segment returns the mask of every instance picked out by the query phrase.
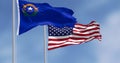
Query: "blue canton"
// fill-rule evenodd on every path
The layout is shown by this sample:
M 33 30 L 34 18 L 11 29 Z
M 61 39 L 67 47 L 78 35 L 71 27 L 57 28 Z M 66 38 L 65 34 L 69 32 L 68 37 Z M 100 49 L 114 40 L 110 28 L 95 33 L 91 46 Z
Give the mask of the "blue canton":
M 61 28 L 53 26 L 50 26 L 49 24 L 48 28 L 49 36 L 67 36 L 72 34 L 73 27 L 65 27 Z

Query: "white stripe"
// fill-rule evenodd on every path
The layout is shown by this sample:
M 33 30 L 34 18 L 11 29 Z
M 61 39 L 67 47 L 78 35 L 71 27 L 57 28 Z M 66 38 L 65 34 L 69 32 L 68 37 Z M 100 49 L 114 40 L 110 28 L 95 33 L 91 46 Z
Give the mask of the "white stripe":
M 54 43 L 58 44 L 66 42 L 67 41 L 49 41 L 49 43 Z
M 87 29 L 91 29 L 99 27 L 97 26 L 91 26 L 89 27 L 85 28 Z
M 84 31 L 86 29 L 81 29 L 73 28 L 73 31 Z
M 71 36 L 69 35 L 67 36 L 49 36 L 49 39 L 60 39 L 69 38 Z
M 69 41 L 49 41 L 50 44 L 58 44 L 65 43 L 70 41 L 71 43 L 71 41 L 76 42 L 83 42 L 85 40 L 77 40 L 69 39 Z
M 52 46 L 48 46 L 48 49 L 58 47 L 62 46 L 60 45 L 56 45 Z
M 75 27 L 82 28 L 86 28 L 86 26 L 76 25 L 75 26 Z
M 78 44 L 80 43 L 72 42 L 66 42 L 62 45 L 73 44 Z

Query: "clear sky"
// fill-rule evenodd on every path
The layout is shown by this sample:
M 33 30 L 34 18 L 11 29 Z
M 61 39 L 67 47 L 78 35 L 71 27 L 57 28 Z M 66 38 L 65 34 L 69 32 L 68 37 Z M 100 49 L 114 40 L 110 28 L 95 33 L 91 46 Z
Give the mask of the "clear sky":
M 97 41 L 99 40 L 94 40 L 90 42 L 83 44 L 79 45 L 75 45 L 57 49 L 56 50 L 48 51 L 47 52 L 47 57 L 48 63 L 120 63 L 120 21 L 120 0 L 26 0 L 28 1 L 40 3 L 48 3 L 53 6 L 60 7 L 66 7 L 71 9 L 75 12 L 74 16 L 76 17 L 78 22 L 82 24 L 87 24 L 93 20 L 96 20 L 101 26 L 101 33 L 103 37 L 101 42 Z M 43 26 L 39 26 L 27 32 L 22 35 L 16 37 L 16 57 L 17 63 L 43 63 L 44 57 L 44 49 Z M 12 0 L 0 0 L 0 63 L 12 63 L 12 21 Z M 17 18 L 16 19 L 16 27 L 17 25 Z M 17 10 L 16 8 L 16 12 L 17 13 Z M 16 14 L 16 16 L 18 15 Z

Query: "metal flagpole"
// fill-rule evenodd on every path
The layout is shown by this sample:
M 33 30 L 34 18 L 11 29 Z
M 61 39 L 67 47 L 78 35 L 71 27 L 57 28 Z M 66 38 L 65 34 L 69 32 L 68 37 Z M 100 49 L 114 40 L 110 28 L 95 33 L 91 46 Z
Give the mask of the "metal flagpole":
M 12 7 L 13 5 L 12 12 L 12 63 L 15 63 L 15 40 L 16 42 L 15 33 L 15 0 L 13 0 L 13 1 L 12 5 L 13 3 Z
M 47 47 L 46 49 L 47 45 L 46 46 L 47 43 L 47 39 L 45 38 L 47 37 L 46 34 L 47 29 L 45 24 L 44 27 L 44 63 L 47 63 Z

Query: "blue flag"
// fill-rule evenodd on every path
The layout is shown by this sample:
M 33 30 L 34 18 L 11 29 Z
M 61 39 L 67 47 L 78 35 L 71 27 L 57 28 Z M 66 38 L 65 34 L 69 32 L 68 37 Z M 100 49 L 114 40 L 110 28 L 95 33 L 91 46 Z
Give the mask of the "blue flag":
M 38 3 L 28 2 L 23 0 L 19 0 L 19 7 L 20 17 L 19 32 L 18 34 L 20 35 L 21 34 L 28 31 L 29 30 L 39 25 L 51 25 L 55 26 L 60 27 L 68 26 L 73 27 L 76 22 L 76 20 L 72 15 L 75 13 L 70 9 L 62 7 L 53 7 L 51 6 L 47 3 Z

